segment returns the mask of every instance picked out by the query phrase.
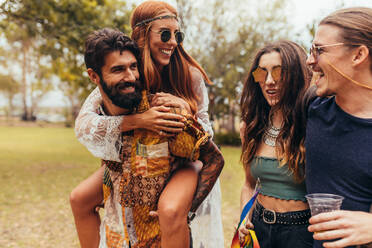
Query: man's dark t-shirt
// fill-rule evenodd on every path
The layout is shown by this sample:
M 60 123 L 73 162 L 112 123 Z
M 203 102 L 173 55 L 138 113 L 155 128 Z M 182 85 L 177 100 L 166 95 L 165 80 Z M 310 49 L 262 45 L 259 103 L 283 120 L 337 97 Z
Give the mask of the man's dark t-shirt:
M 369 212 L 372 202 L 372 119 L 363 119 L 355 117 L 343 111 L 335 102 L 335 97 L 325 98 L 313 97 L 310 102 L 307 109 L 307 124 L 305 145 L 306 149 L 306 184 L 308 193 L 331 193 L 340 195 L 345 198 L 342 205 L 341 209 L 348 210 L 364 211 Z

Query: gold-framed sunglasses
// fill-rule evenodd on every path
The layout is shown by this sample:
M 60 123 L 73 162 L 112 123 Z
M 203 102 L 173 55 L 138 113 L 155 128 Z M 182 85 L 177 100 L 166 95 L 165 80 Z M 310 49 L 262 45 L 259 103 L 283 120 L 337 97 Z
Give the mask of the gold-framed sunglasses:
M 278 82 L 281 78 L 281 73 L 282 69 L 281 65 L 276 65 L 278 66 L 274 66 L 270 73 L 265 69 L 260 67 L 257 67 L 252 73 L 254 80 L 257 83 L 262 83 L 266 82 L 268 74 L 269 73 L 271 74 L 271 76 L 275 82 Z

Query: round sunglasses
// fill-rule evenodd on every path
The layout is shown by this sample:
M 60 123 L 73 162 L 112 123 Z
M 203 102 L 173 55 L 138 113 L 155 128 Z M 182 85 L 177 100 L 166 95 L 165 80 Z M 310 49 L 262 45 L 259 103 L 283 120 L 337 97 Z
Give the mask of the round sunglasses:
M 167 29 L 164 29 L 157 32 L 155 32 L 160 34 L 161 41 L 165 43 L 169 41 L 171 39 L 172 35 L 171 31 Z M 173 34 L 175 35 L 175 39 L 177 43 L 178 44 L 182 43 L 184 39 L 185 35 L 182 31 L 177 31 Z

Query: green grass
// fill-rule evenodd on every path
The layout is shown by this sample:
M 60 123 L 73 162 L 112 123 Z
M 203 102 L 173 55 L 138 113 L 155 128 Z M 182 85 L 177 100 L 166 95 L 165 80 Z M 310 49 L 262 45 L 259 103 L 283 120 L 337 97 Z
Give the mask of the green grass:
M 92 156 L 76 139 L 72 129 L 65 128 L 31 127 L 8 127 L 0 126 L 0 186 L 1 190 L 0 199 L 0 247 L 25 248 L 33 247 L 37 248 L 60 247 L 79 247 L 68 198 L 71 191 L 78 183 L 88 176 L 100 166 L 100 161 Z M 234 227 L 237 223 L 239 215 L 239 202 L 240 190 L 243 179 L 243 171 L 239 161 L 240 148 L 223 147 L 222 151 L 226 161 L 224 170 L 221 175 L 222 203 L 224 229 L 225 233 L 225 248 L 230 244 Z
M 244 171 L 242 165 L 239 160 L 241 151 L 240 147 L 222 147 L 222 151 L 225 161 L 225 165 L 220 177 L 221 184 L 222 200 L 222 213 L 225 243 L 225 247 L 230 247 L 232 239 L 234 232 L 239 220 L 240 214 L 240 196 L 241 188 L 243 184 L 244 180 Z

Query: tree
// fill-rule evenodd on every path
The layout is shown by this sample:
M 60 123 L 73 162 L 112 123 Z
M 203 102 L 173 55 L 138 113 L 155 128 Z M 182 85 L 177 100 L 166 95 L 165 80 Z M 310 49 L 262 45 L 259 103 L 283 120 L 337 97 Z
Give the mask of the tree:
M 0 74 L 0 92 L 2 92 L 6 97 L 8 101 L 7 117 L 9 118 L 12 115 L 13 111 L 13 99 L 15 95 L 15 94 L 19 93 L 20 87 L 19 83 L 11 77 L 12 76 Z
M 30 111 L 28 104 L 27 97 L 29 93 L 29 84 L 28 75 L 30 70 L 29 66 L 31 63 L 31 56 L 33 40 L 35 37 L 36 26 L 31 22 L 29 20 L 25 22 L 21 22 L 17 19 L 12 20 L 11 16 L 4 14 L 8 13 L 10 6 L 7 4 L 11 1 L 5 1 L 1 6 L 1 15 L 3 18 L 1 21 L 0 26 L 3 31 L 3 33 L 7 40 L 11 51 L 7 53 L 13 55 L 9 57 L 8 65 L 10 61 L 16 62 L 20 67 L 22 72 L 21 85 L 21 89 L 23 108 L 24 113 L 22 117 L 26 120 L 31 120 L 32 114 Z M 14 66 L 14 63 L 11 64 Z
M 285 15 L 282 14 L 286 1 L 282 0 L 276 0 L 272 1 L 264 0 L 259 2 L 251 0 L 246 2 L 247 9 L 239 5 L 234 1 L 210 0 L 202 3 L 198 2 L 198 7 L 194 1 L 177 0 L 177 3 L 186 34 L 189 38 L 185 41 L 185 45 L 196 59 L 206 71 L 214 85 L 209 86 L 210 110 L 211 120 L 222 120 L 227 130 L 235 132 L 235 122 L 239 112 L 239 95 L 241 91 L 244 78 L 249 68 L 252 57 L 257 49 L 268 42 L 287 37 L 289 27 Z M 206 15 L 205 8 L 211 8 L 208 12 L 211 15 Z M 228 120 L 227 124 L 224 120 Z
M 63 91 L 70 101 L 71 113 L 72 119 L 77 116 L 80 105 L 82 101 L 94 87 L 90 82 L 86 74 L 84 73 L 85 67 L 83 59 L 84 45 L 84 41 L 88 34 L 95 30 L 105 27 L 117 28 L 127 33 L 129 29 L 129 12 L 125 7 L 125 3 L 117 1 L 70 1 L 64 0 L 52 5 L 53 14 L 46 18 L 44 22 L 44 35 L 48 38 L 48 42 L 43 50 L 43 54 L 51 54 L 53 61 L 53 69 L 55 73 L 61 81 L 59 88 Z
M 84 39 L 94 30 L 105 27 L 117 28 L 128 32 L 129 14 L 124 1 L 115 0 L 6 0 L 0 7 L 0 17 L 1 21 L 0 28 L 5 31 L 8 41 L 17 41 L 21 47 L 23 75 L 23 89 L 25 112 L 27 116 L 27 88 L 29 87 L 27 71 L 32 71 L 37 78 L 35 85 L 38 91 L 50 89 L 48 82 L 43 76 L 50 75 L 49 69 L 59 78 L 60 82 L 59 86 L 70 100 L 71 114 L 75 117 L 82 101 L 93 88 L 84 72 L 83 50 Z M 22 37 L 14 37 L 9 34 L 22 34 Z M 37 65 L 28 69 L 29 64 Z M 40 62 L 44 62 L 42 66 L 38 67 Z

